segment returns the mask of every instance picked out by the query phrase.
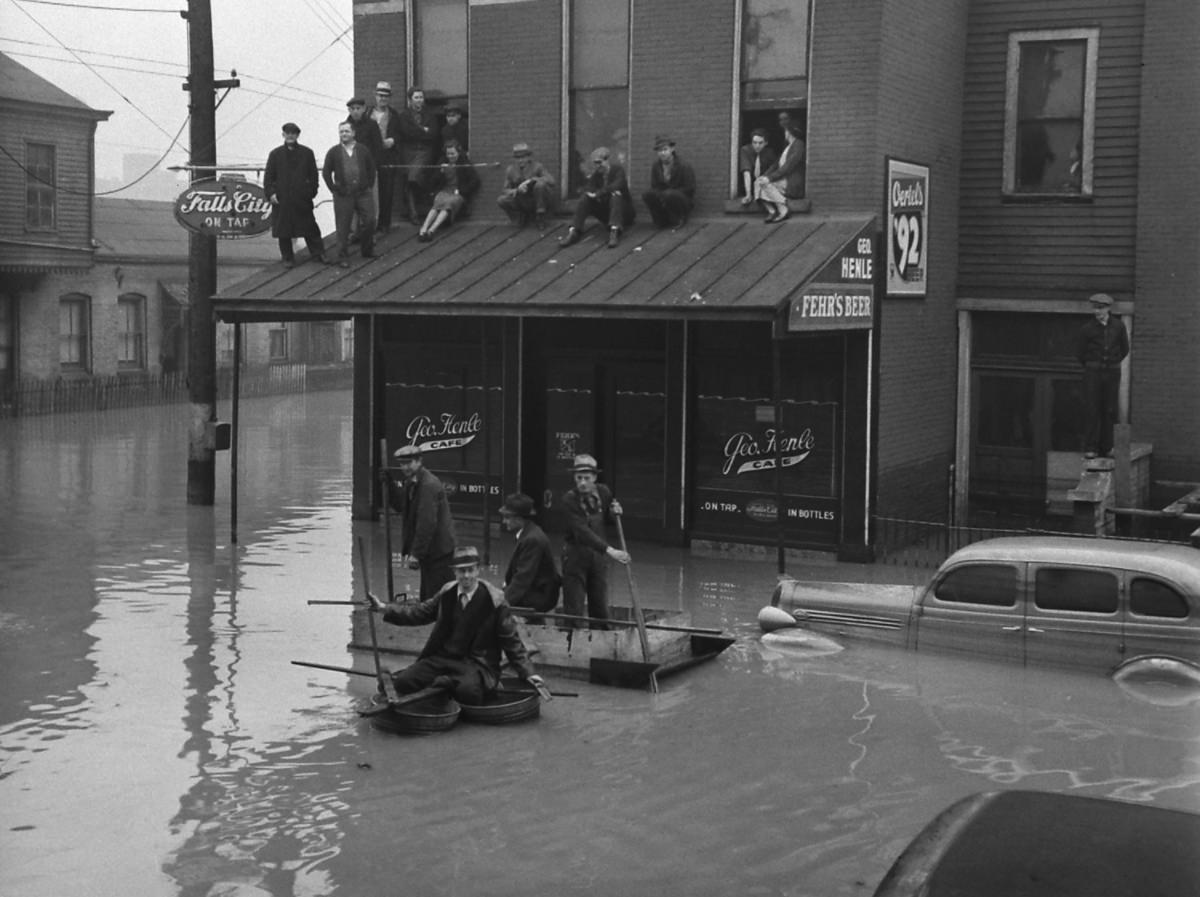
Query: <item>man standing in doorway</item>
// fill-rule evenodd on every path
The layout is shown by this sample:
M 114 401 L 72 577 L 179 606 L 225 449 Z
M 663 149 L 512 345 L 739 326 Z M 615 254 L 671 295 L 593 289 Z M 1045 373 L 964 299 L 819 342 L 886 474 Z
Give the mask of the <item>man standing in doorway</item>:
M 385 469 L 383 473 L 388 491 L 389 502 L 400 516 L 402 523 L 402 554 L 408 567 L 420 571 L 420 600 L 425 601 L 454 578 L 452 562 L 456 542 L 453 520 L 443 484 L 433 473 L 424 468 L 421 450 L 416 445 L 407 445 L 395 450 L 394 457 L 404 479 L 398 485 Z
M 324 264 L 322 237 L 314 216 L 313 200 L 318 193 L 320 182 L 313 151 L 297 142 L 302 129 L 291 121 L 282 126 L 283 144 L 269 153 L 264 174 L 263 189 L 273 207 L 272 231 L 277 240 L 284 267 L 293 267 L 295 263 L 293 244 L 295 238 L 304 238 L 312 260 Z
M 608 487 L 597 482 L 599 469 L 595 458 L 587 454 L 580 454 L 575 457 L 572 469 L 575 486 L 564 494 L 563 501 L 567 515 L 567 531 L 564 538 L 563 555 L 563 601 L 565 614 L 583 617 L 586 603 L 587 616 L 599 621 L 607 620 L 610 616 L 607 593 L 607 559 L 611 558 L 623 564 L 630 563 L 630 556 L 626 551 L 609 546 L 606 537 L 606 525 L 622 513 L 621 506 L 613 497 Z M 593 623 L 593 628 L 607 629 L 607 623 Z
M 1078 359 L 1083 368 L 1084 434 L 1085 458 L 1110 455 L 1113 447 L 1113 427 L 1117 420 L 1122 361 L 1129 352 L 1128 334 L 1122 322 L 1110 313 L 1115 300 L 1110 295 L 1098 292 L 1089 298 L 1094 316 L 1080 328 L 1077 353 Z

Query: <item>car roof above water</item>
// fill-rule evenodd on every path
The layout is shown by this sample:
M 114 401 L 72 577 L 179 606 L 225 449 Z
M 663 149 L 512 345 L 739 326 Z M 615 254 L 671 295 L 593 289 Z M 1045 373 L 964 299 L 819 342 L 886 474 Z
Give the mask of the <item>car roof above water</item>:
M 1164 576 L 1200 594 L 1200 550 L 1184 545 L 1116 539 L 1063 536 L 1017 536 L 985 539 L 959 549 L 943 563 L 942 568 L 969 561 L 1060 563 L 1096 565 Z

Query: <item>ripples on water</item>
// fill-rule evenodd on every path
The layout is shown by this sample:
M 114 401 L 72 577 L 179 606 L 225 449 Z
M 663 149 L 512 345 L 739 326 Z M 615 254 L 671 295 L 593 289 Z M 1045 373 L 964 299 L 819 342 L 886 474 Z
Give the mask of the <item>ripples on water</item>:
M 347 665 L 348 609 L 306 606 L 308 598 L 348 599 L 363 589 L 351 537 L 366 539 L 373 582 L 381 585 L 386 557 L 380 526 L 349 521 L 349 400 L 343 393 L 245 402 L 239 544 L 229 541 L 228 484 L 219 478 L 216 510 L 183 507 L 186 413 L 182 409 L 0 423 L 0 573 L 0 895 L 155 894 L 250 897 L 261 895 L 508 894 L 866 895 L 919 827 L 947 804 L 973 791 L 1013 787 L 1064 791 L 1200 810 L 1200 755 L 1196 704 L 1153 705 L 1100 678 L 852 646 L 827 655 L 760 644 L 754 618 L 773 584 L 773 564 L 696 559 L 636 568 L 644 604 L 694 610 L 696 625 L 728 627 L 740 640 L 716 662 L 666 681 L 659 695 L 555 681 L 580 695 L 547 703 L 540 721 L 506 728 L 461 725 L 446 735 L 411 739 L 379 732 L 354 712 L 373 686 L 369 679 L 294 667 L 291 658 Z

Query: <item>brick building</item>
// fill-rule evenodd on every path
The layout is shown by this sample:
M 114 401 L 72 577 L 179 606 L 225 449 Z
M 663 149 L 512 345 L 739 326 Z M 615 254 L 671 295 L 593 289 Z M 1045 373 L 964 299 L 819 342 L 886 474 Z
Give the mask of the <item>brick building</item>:
M 1197 98 L 1196 13 L 1184 4 L 1074 2 L 1047 8 L 1030 0 L 840 0 L 835 4 L 771 0 L 362 0 L 354 3 L 357 93 L 368 94 L 377 80 L 423 87 L 433 104 L 464 103 L 484 186 L 471 216 L 428 245 L 397 228 L 351 270 L 264 271 L 217 297 L 218 313 L 230 320 L 341 315 L 355 318 L 358 369 L 354 511 L 368 517 L 377 509 L 370 471 L 380 462 L 378 438 L 425 445 L 428 464 L 449 480 L 460 514 L 483 508 L 516 487 L 538 496 L 552 527 L 569 455 L 584 449 L 596 453 L 627 510 L 627 528 L 675 544 L 698 539 L 833 548 L 848 556 L 870 553 L 872 514 L 942 519 L 950 502 L 964 516 L 977 507 L 1041 511 L 1048 452 L 1075 437 L 1067 353 L 1092 291 L 1111 292 L 1135 333 L 1126 391 L 1137 440 L 1155 445 L 1172 477 L 1200 478 L 1194 448 L 1200 414 L 1171 415 L 1166 401 L 1195 381 L 1197 245 L 1193 197 L 1197 161 L 1188 151 L 1200 102 L 1180 113 L 1167 96 Z M 670 134 L 698 176 L 698 204 L 687 227 L 658 232 L 639 202 L 639 221 L 613 250 L 592 232 L 578 246 L 559 248 L 564 222 L 543 234 L 511 227 L 493 203 L 513 143 L 526 140 L 556 172 L 569 208 L 581 161 L 602 142 L 626 165 L 635 196 L 646 189 L 657 134 Z M 778 142 L 781 111 L 803 126 L 807 150 L 805 195 L 784 224 L 767 228 L 739 202 L 738 149 L 759 126 Z M 1143 147 L 1138 130 L 1170 131 L 1184 137 Z M 1038 127 L 1046 131 L 1039 171 L 1031 159 Z M 1182 172 L 1171 188 L 1161 185 L 1165 171 Z

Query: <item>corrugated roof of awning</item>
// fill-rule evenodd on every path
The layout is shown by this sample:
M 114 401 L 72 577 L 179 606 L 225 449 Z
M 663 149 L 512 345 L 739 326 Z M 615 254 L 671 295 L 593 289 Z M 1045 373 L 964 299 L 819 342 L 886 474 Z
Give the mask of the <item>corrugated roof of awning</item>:
M 221 291 L 212 301 L 222 319 L 292 320 L 318 316 L 364 314 L 443 314 L 525 316 L 662 317 L 770 319 L 796 290 L 862 230 L 872 215 L 795 215 L 780 225 L 765 226 L 757 215 L 693 221 L 677 231 L 634 225 L 614 250 L 606 248 L 606 230 L 593 221 L 579 244 L 563 248 L 557 242 L 567 228 L 561 220 L 545 232 L 498 223 L 464 221 L 441 232 L 432 243 L 418 243 L 415 231 L 403 226 L 377 242 L 374 260 L 352 256 L 348 269 L 305 262 L 290 270 L 276 263 Z

